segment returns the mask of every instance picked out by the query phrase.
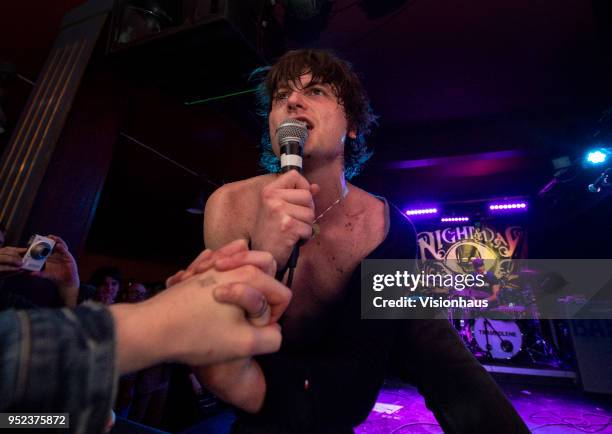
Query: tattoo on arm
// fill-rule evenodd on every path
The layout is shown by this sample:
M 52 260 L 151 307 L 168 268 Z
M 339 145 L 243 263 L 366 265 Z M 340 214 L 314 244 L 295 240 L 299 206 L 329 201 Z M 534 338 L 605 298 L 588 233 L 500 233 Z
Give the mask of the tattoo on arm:
M 207 287 L 216 284 L 217 282 L 214 277 L 210 276 L 208 276 L 198 281 L 201 287 Z

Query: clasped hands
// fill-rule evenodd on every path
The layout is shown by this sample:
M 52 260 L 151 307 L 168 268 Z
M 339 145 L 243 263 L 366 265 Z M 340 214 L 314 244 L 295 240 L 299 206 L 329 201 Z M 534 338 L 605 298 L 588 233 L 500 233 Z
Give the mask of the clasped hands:
M 277 322 L 291 301 L 291 291 L 275 279 L 276 263 L 272 255 L 266 252 L 249 250 L 245 240 L 236 240 L 217 250 L 205 250 L 185 269 L 168 278 L 166 282 L 168 289 L 149 301 L 158 303 L 167 315 L 172 315 L 173 311 L 181 313 L 185 330 L 174 333 L 175 339 L 184 343 L 183 347 L 193 353 L 180 355 L 179 360 L 192 365 L 197 366 L 278 351 L 281 343 L 280 327 Z M 205 344 L 211 351 L 205 355 L 197 346 Z M 213 300 L 205 300 L 200 297 L 209 297 Z
M 287 307 L 291 299 L 291 293 L 289 289 L 270 278 L 275 276 L 277 265 L 272 255 L 262 251 L 250 251 L 245 240 L 240 239 L 232 242 L 215 251 L 206 249 L 184 270 L 178 272 L 166 280 L 166 287 L 171 287 L 187 280 L 196 275 L 213 270 L 217 272 L 228 272 L 232 270 L 243 273 L 243 278 L 230 283 L 218 285 L 213 288 L 212 293 L 217 302 L 235 305 L 243 309 L 249 322 L 256 326 L 265 326 L 276 323 Z
M 167 280 L 167 289 L 149 300 L 133 304 L 117 304 L 110 306 L 116 325 L 117 352 L 119 371 L 123 373 L 136 371 L 161 362 L 175 361 L 201 368 L 249 358 L 254 355 L 275 352 L 280 348 L 281 340 L 280 326 L 276 323 L 288 305 L 291 298 L 291 291 L 272 277 L 276 270 L 275 262 L 269 253 L 248 250 L 245 240 L 236 240 L 215 251 L 206 250 L 199 255 L 186 270 L 181 270 Z
M 190 331 L 202 330 L 193 336 L 198 340 L 192 344 L 210 346 L 212 353 L 206 353 L 204 358 L 182 356 L 177 358 L 192 366 L 198 379 L 221 398 L 250 411 L 255 411 L 260 407 L 265 386 L 263 377 L 259 367 L 252 359 L 253 355 L 275 352 L 280 348 L 281 340 L 280 327 L 277 322 L 289 304 L 292 291 L 274 279 L 276 262 L 270 253 L 261 251 L 249 251 L 245 240 L 237 240 L 215 251 L 206 250 L 199 255 L 187 269 L 178 272 L 167 280 L 168 289 L 152 300 L 189 286 L 195 281 L 212 288 L 211 293 L 214 300 L 233 312 L 233 323 L 221 318 L 204 317 L 204 313 L 190 319 Z M 176 300 L 182 303 L 193 303 L 188 296 Z M 217 305 L 215 313 L 221 312 Z

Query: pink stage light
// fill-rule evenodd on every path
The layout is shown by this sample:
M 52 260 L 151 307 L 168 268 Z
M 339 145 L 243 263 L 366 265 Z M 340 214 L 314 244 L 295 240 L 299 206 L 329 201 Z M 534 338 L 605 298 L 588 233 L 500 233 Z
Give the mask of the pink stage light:
M 527 202 L 516 202 L 514 203 L 504 203 L 490 204 L 488 208 L 492 211 L 522 211 L 526 210 L 527 206 Z
M 470 218 L 465 216 L 460 216 L 462 217 L 445 217 L 441 218 L 440 222 L 466 222 L 470 220 Z
M 439 213 L 437 208 L 419 208 L 417 209 L 409 209 L 405 210 L 405 214 L 409 216 L 426 215 L 430 215 Z

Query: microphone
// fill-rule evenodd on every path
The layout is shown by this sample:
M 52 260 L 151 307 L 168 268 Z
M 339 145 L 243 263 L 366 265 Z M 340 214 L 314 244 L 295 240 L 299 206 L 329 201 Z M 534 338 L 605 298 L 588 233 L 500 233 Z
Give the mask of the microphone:
M 280 148 L 280 159 L 281 173 L 285 173 L 291 170 L 297 170 L 301 175 L 303 167 L 303 148 L 308 136 L 307 123 L 294 119 L 285 119 L 276 130 L 276 134 Z
M 285 173 L 291 170 L 297 170 L 300 175 L 303 171 L 303 148 L 308 136 L 307 123 L 294 119 L 285 119 L 276 130 L 276 134 L 280 149 L 280 159 L 281 173 Z M 287 285 L 290 289 L 292 283 L 294 270 L 297 264 L 299 253 L 300 243 L 298 242 L 293 249 L 286 266 L 289 270 L 289 275 L 287 281 Z M 282 275 L 276 277 L 282 280 Z
M 592 193 L 599 193 L 603 187 L 607 187 L 612 185 L 609 181 L 609 173 L 612 169 L 608 168 L 603 172 L 602 172 L 598 178 L 593 183 L 588 186 L 588 191 Z

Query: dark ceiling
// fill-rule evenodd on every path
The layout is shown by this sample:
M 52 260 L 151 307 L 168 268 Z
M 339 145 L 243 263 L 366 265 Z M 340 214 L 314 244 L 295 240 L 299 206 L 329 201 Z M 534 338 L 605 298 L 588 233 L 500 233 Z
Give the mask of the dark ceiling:
M 524 195 L 533 197 L 554 173 L 550 159 L 565 155 L 578 156 L 591 141 L 602 112 L 612 104 L 611 37 L 612 14 L 608 1 L 557 0 L 462 0 L 366 1 L 334 0 L 319 38 L 287 31 L 287 12 L 279 5 L 272 11 L 279 24 L 273 48 L 308 46 L 330 48 L 351 62 L 362 76 L 381 124 L 370 141 L 377 151 L 368 168 L 355 182 L 390 198 L 402 206 L 421 201 L 465 201 L 482 198 Z M 202 217 L 186 214 L 185 209 L 201 188 L 207 196 L 217 185 L 261 173 L 257 163 L 260 128 L 251 93 L 187 107 L 184 102 L 249 89 L 248 70 L 265 62 L 261 54 L 234 47 L 229 40 L 201 40 L 178 35 L 148 47 L 132 49 L 108 58 L 121 65 L 130 84 L 130 108 L 121 131 L 203 176 L 198 179 L 122 135 L 118 137 L 113 162 L 87 245 L 89 251 L 180 262 L 201 249 Z M 22 75 L 36 78 L 63 13 L 80 2 L 74 1 L 37 3 L 34 9 L 22 3 L 3 15 L 2 31 L 0 57 L 14 61 Z M 561 194 L 574 198 L 586 210 L 610 211 L 610 207 L 582 195 L 584 185 L 580 184 Z M 16 113 L 27 94 L 27 84 L 17 83 L 9 109 Z M 139 62 L 148 56 L 156 61 Z

